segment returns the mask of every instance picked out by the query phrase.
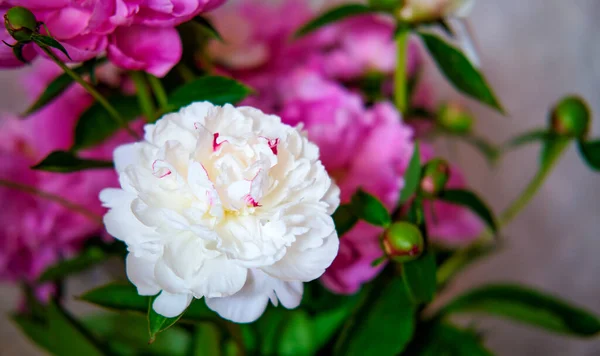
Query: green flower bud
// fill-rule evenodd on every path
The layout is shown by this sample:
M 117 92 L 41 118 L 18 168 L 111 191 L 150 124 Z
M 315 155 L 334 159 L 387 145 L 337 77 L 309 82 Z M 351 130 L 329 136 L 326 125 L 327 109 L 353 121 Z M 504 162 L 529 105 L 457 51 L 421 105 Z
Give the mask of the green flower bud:
M 586 137 L 590 128 L 590 110 L 586 103 L 579 97 L 572 96 L 562 99 L 554 108 L 551 115 L 551 129 L 559 135 L 569 137 L 581 139 Z
M 420 230 L 413 224 L 406 222 L 396 222 L 390 226 L 386 232 L 382 236 L 381 242 L 382 248 L 388 258 L 396 262 L 404 263 L 415 259 L 420 256 L 423 251 L 424 244 L 424 240 Z
M 436 158 L 428 162 L 423 169 L 423 173 L 420 184 L 420 188 L 425 195 L 429 197 L 434 197 L 444 190 L 449 178 L 449 165 L 444 159 Z
M 474 120 L 470 112 L 465 107 L 458 103 L 454 102 L 452 102 L 441 105 L 438 111 L 437 120 L 438 124 L 450 132 L 458 134 L 466 134 L 471 132 Z
M 4 16 L 5 26 L 9 34 L 18 41 L 29 41 L 33 33 L 37 31 L 37 21 L 33 13 L 24 7 L 17 6 L 9 9 Z

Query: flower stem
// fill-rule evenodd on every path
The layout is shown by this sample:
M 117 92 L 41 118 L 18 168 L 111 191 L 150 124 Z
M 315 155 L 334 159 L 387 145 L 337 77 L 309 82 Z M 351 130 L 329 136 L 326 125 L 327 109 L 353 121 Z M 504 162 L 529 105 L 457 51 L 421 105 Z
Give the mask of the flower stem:
M 83 206 L 72 202 L 58 195 L 40 190 L 34 187 L 8 180 L 0 179 L 0 185 L 8 188 L 17 190 L 34 195 L 59 204 L 72 211 L 79 213 L 84 216 L 97 223 L 102 224 L 102 217 Z
M 149 74 L 147 77 L 150 85 L 153 91 L 159 105 L 160 109 L 166 110 L 168 106 L 168 101 L 167 94 L 159 78 Z
M 512 202 L 500 215 L 498 225 L 501 227 L 508 224 L 523 210 L 536 194 L 542 186 L 548 176 L 557 163 L 567 147 L 570 141 L 564 138 L 557 138 L 555 143 L 551 148 L 545 161 L 542 165 L 539 170 L 517 199 Z M 480 257 L 484 256 L 491 251 L 489 244 L 492 237 L 486 230 L 473 244 L 466 248 L 457 251 L 440 266 L 437 271 L 437 276 L 438 284 L 445 284 L 457 273 L 465 267 Z
M 394 91 L 395 103 L 398 109 L 402 113 L 406 113 L 408 108 L 407 97 L 407 66 L 408 44 L 410 31 L 407 27 L 398 31 L 396 35 L 397 56 L 394 81 L 395 85 Z
M 113 106 L 89 83 L 69 67 L 50 50 L 44 46 L 39 47 L 68 75 L 73 78 L 73 80 L 80 84 L 96 101 L 106 109 L 109 114 L 121 127 L 125 128 L 130 135 L 136 139 L 140 138 L 138 134 L 130 128 Z
M 151 93 L 148 87 L 146 82 L 144 73 L 139 71 L 130 71 L 130 76 L 135 86 L 139 105 L 146 118 L 146 121 L 153 121 L 156 111 Z

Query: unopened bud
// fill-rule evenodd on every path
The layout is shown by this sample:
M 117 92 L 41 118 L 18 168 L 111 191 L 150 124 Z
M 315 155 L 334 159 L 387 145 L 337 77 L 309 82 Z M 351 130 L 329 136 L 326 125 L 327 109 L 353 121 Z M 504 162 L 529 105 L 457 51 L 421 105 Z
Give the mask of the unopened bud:
M 423 170 L 423 173 L 420 184 L 421 189 L 424 194 L 429 197 L 434 197 L 444 190 L 449 178 L 449 165 L 445 160 L 438 158 L 429 161 L 425 166 Z
M 424 241 L 421 231 L 413 224 L 406 222 L 396 222 L 390 226 L 383 235 L 381 241 L 382 248 L 384 251 L 387 257 L 394 261 L 402 263 L 413 260 L 420 256 L 423 251 Z
M 454 102 L 450 102 L 439 107 L 437 118 L 438 124 L 450 132 L 458 134 L 465 134 L 471 131 L 473 124 L 473 118 L 470 112 L 461 104 Z
M 586 137 L 590 128 L 590 110 L 586 103 L 581 98 L 572 96 L 562 99 L 554 108 L 551 115 L 551 129 L 558 135 L 580 139 Z
M 26 41 L 30 40 L 32 35 L 37 29 L 37 21 L 35 15 L 29 10 L 23 7 L 17 6 L 9 9 L 4 16 L 5 27 L 11 36 L 18 41 Z

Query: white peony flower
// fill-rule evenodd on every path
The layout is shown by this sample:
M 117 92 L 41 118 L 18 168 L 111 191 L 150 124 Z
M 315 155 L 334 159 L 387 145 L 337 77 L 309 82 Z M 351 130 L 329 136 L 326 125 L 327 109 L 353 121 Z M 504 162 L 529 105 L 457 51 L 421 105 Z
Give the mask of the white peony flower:
M 111 210 L 103 217 L 108 233 L 128 244 L 127 275 L 142 296 L 160 294 L 152 304 L 156 313 L 172 318 L 183 312 L 193 298 L 206 298 L 207 306 L 225 318 L 237 322 L 253 322 L 263 313 L 269 300 L 289 308 L 297 307 L 302 299 L 303 283 L 320 277 L 336 256 L 339 242 L 331 215 L 339 204 L 339 189 L 331 180 L 320 161 L 318 148 L 296 129 L 282 123 L 279 118 L 249 107 L 217 106 L 204 102 L 190 105 L 175 113 L 166 115 L 154 124 L 146 125 L 144 141 L 118 147 L 114 153 L 115 166 L 119 176 L 121 189 L 104 189 L 99 196 L 103 204 Z
M 412 22 L 432 21 L 447 17 L 466 17 L 470 13 L 475 2 L 475 0 L 405 0 L 403 5 L 400 10 L 399 14 L 401 19 L 405 21 Z

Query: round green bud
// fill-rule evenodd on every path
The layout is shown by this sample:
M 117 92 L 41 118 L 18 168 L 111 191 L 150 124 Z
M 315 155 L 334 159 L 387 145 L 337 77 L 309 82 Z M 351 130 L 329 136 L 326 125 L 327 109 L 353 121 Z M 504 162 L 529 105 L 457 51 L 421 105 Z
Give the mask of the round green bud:
M 406 222 L 396 222 L 390 226 L 382 236 L 381 242 L 382 248 L 388 258 L 394 261 L 402 263 L 413 260 L 420 256 L 423 251 L 424 241 L 421 231 L 413 224 Z
M 474 120 L 470 112 L 461 104 L 454 102 L 442 104 L 438 111 L 437 120 L 438 124 L 450 132 L 458 134 L 465 134 L 471 132 Z
M 23 7 L 17 6 L 9 9 L 4 16 L 5 27 L 11 36 L 18 41 L 26 41 L 31 39 L 31 35 L 37 30 L 37 21 L 35 15 L 27 9 Z
M 551 127 L 554 132 L 559 135 L 569 137 L 581 139 L 586 137 L 590 128 L 590 120 L 591 114 L 589 108 L 583 99 L 575 96 L 563 98 L 554 108 L 551 115 Z
M 449 165 L 445 160 L 438 158 L 428 161 L 423 169 L 423 173 L 420 184 L 420 187 L 425 196 L 431 197 L 435 197 L 442 191 L 443 191 L 449 179 Z

